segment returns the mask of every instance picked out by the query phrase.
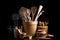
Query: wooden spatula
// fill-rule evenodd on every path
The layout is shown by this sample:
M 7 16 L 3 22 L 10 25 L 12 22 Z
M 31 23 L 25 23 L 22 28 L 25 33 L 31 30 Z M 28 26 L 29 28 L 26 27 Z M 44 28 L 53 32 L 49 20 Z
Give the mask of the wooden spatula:
M 38 11 L 38 12 L 36 16 L 35 21 L 37 21 L 38 17 L 42 14 L 43 10 L 41 13 L 41 11 L 43 7 L 44 6 L 40 5 Z

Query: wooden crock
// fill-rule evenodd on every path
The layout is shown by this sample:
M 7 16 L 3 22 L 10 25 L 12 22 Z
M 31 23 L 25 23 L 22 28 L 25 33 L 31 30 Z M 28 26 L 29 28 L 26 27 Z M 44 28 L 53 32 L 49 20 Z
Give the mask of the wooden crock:
M 36 32 L 37 28 L 37 26 L 38 22 L 36 21 L 33 21 L 29 22 L 23 22 L 24 32 L 28 34 L 26 35 L 29 35 L 34 36 Z

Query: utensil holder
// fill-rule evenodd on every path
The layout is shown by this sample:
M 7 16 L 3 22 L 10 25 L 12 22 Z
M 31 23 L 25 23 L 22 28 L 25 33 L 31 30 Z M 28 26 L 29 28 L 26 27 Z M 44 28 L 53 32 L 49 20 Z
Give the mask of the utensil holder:
M 33 21 L 29 22 L 23 22 L 24 32 L 28 34 L 26 35 L 29 35 L 34 36 L 36 32 L 37 28 L 37 26 L 38 22 L 36 21 Z

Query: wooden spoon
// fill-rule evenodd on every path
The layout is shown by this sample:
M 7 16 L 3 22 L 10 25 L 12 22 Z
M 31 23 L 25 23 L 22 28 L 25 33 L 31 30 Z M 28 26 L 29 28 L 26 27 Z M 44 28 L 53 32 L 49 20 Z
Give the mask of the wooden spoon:
M 27 11 L 27 20 L 30 21 L 31 21 L 31 17 L 30 16 L 31 12 L 30 9 L 27 9 L 26 13 Z

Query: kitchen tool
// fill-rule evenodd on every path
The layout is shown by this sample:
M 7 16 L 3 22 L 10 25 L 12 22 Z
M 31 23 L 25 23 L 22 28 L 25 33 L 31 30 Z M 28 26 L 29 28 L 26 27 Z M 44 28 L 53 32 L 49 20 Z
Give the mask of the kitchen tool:
M 32 18 L 32 22 L 34 20 L 34 16 L 37 10 L 37 7 L 33 6 L 32 8 L 31 6 Z
M 31 17 L 30 16 L 31 12 L 30 9 L 25 10 L 27 11 L 27 21 L 31 21 Z
M 40 5 L 38 11 L 37 15 L 35 19 L 36 22 L 38 18 L 42 13 L 41 11 L 43 7 L 44 6 Z M 39 15 L 39 16 L 38 17 L 38 15 Z

